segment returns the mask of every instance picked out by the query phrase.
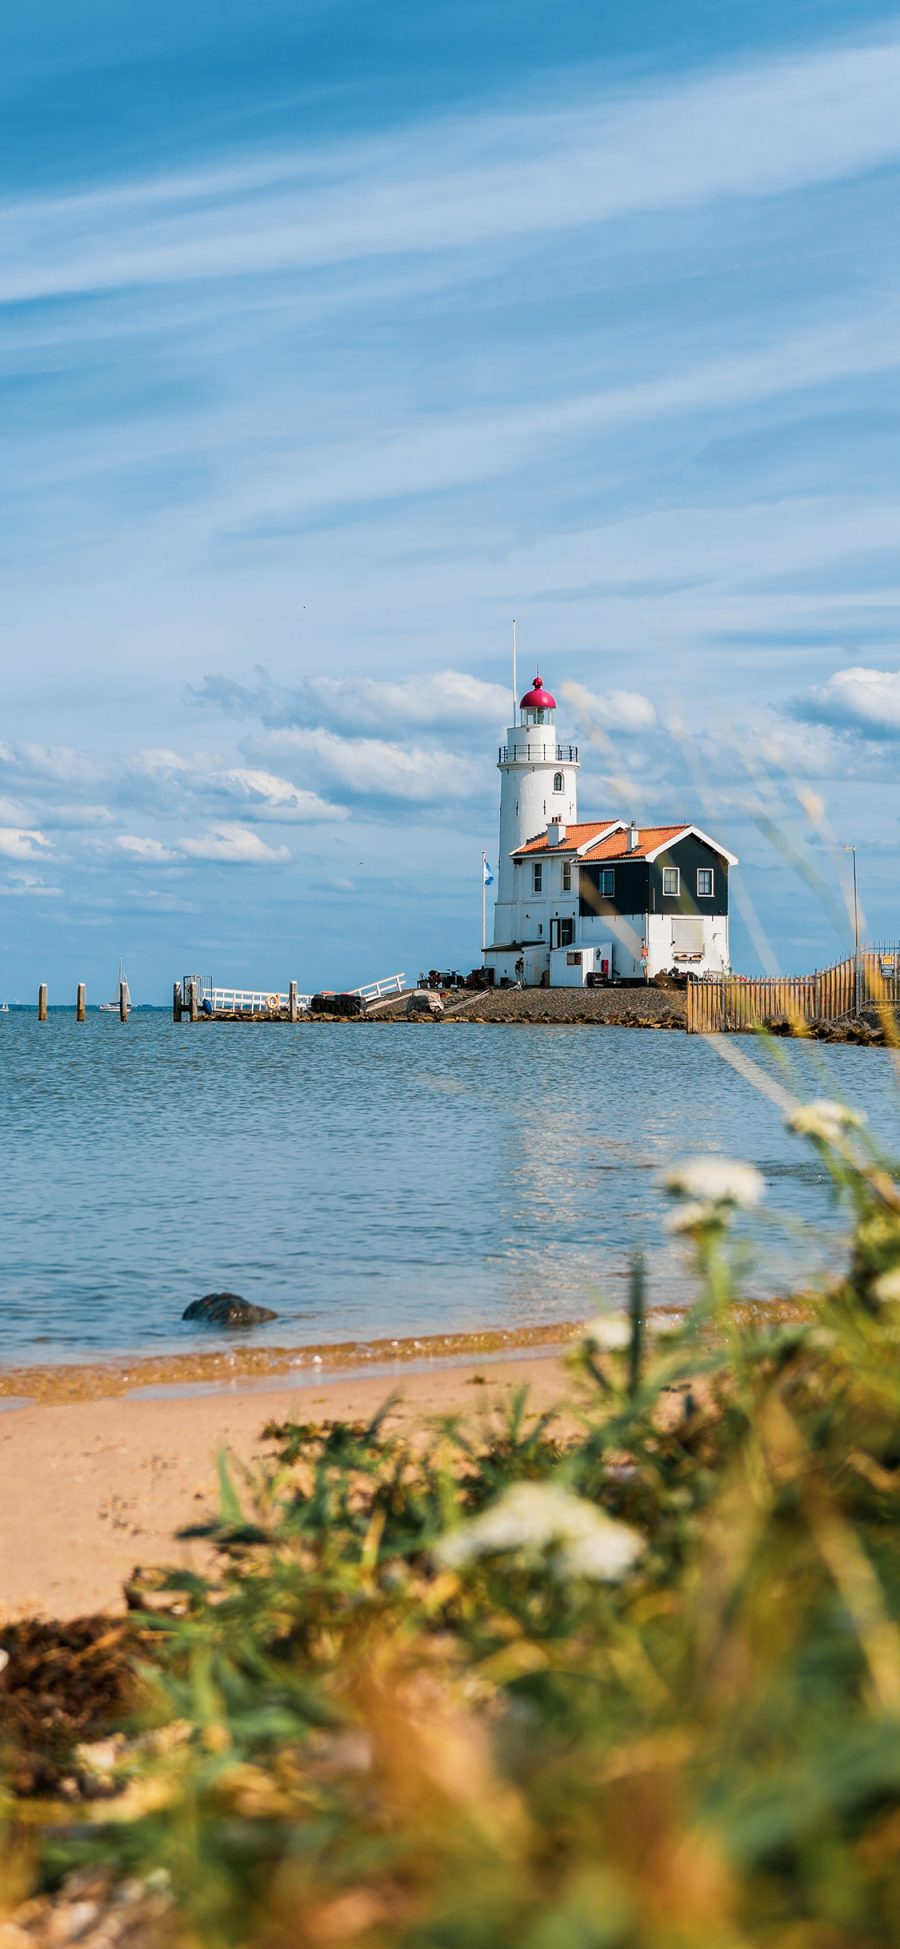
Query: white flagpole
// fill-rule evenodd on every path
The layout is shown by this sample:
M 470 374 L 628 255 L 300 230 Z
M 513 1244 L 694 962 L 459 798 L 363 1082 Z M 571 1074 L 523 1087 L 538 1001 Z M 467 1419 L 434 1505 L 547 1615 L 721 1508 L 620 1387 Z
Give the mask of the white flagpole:
M 484 956 L 486 945 L 486 854 L 483 849 L 481 857 L 482 861 L 482 873 L 481 877 L 482 883 L 481 891 L 482 897 L 482 956 Z
M 513 709 L 513 725 L 517 724 L 518 719 L 517 650 L 516 627 L 516 620 L 513 618 L 512 629 L 512 687 Z

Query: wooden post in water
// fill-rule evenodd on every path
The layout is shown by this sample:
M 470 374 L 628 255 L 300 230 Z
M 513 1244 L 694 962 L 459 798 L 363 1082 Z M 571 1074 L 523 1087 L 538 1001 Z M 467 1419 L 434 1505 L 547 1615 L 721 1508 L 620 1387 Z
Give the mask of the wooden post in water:
M 38 1022 L 46 1022 L 48 1013 L 48 987 L 46 983 L 39 984 L 38 1001 Z
M 173 1021 L 179 1024 L 182 1018 L 183 1008 L 182 990 L 181 983 L 177 981 L 173 985 Z
M 119 1009 L 120 1021 L 127 1024 L 129 1012 L 127 982 L 122 978 L 119 983 Z
M 296 980 L 292 980 L 289 985 L 289 1020 L 296 1023 L 298 1019 L 298 985 Z
M 82 1023 L 86 1020 L 86 985 L 78 982 L 76 990 L 76 1021 Z
M 195 1024 L 199 1019 L 199 1007 L 198 986 L 196 978 L 190 980 L 189 989 L 189 1005 L 190 1021 Z

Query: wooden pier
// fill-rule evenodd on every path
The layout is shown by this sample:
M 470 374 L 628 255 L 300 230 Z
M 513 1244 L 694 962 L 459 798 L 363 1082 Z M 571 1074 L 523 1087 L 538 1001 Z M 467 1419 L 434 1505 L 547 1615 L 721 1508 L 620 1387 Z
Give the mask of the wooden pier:
M 307 1017 L 315 995 L 300 992 L 298 982 L 291 981 L 286 990 L 249 990 L 216 986 L 193 974 L 173 984 L 173 1021 L 180 1022 L 244 1021 L 297 1023 Z M 362 1014 L 369 1006 L 404 995 L 408 989 L 407 976 L 401 972 L 344 992 L 363 1003 Z

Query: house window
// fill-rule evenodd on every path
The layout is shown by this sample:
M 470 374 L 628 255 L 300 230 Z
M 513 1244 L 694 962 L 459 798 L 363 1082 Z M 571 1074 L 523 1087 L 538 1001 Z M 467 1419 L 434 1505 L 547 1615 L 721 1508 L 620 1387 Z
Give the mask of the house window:
M 663 896 L 668 897 L 678 897 L 680 893 L 680 869 L 673 867 L 663 867 Z
M 554 774 L 553 789 L 555 793 L 561 793 L 564 789 L 564 776 L 562 772 L 558 771 Z
M 602 868 L 599 872 L 598 890 L 601 897 L 612 899 L 615 894 L 615 868 Z
M 697 868 L 697 898 L 712 898 L 714 893 L 714 871 L 710 868 Z
M 572 919 L 560 919 L 559 924 L 559 945 L 566 948 L 572 944 L 574 936 L 574 923 Z
M 543 866 L 541 861 L 533 863 L 533 892 L 540 893 L 542 889 Z
M 562 888 L 563 892 L 570 892 L 572 888 L 572 865 L 570 861 L 564 861 L 562 867 Z

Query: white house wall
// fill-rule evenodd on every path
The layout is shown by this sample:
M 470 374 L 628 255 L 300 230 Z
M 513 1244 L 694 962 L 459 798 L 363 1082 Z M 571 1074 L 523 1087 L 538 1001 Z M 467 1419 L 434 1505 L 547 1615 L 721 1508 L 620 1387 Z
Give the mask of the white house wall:
M 674 915 L 650 915 L 649 920 L 649 971 L 652 975 L 675 968 L 683 972 L 697 974 L 720 973 L 730 967 L 729 940 L 729 920 L 727 915 L 711 915 L 697 916 L 702 925 L 702 952 L 700 958 L 688 960 L 679 958 L 674 945 L 673 927 L 679 917 Z

